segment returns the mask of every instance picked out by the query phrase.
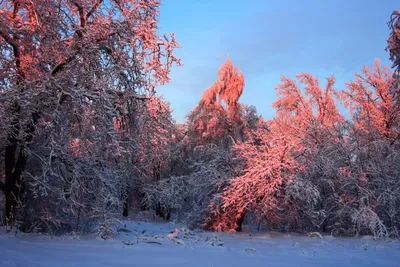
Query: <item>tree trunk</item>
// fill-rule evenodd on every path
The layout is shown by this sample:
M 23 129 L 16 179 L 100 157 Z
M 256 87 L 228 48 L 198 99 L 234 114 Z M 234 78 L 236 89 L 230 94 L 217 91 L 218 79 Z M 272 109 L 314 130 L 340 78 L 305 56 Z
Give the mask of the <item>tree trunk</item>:
M 25 167 L 26 163 L 27 157 L 24 153 L 21 148 L 18 156 L 18 146 L 15 142 L 14 144 L 7 145 L 5 155 L 5 169 L 6 177 L 4 189 L 6 202 L 5 205 L 5 221 L 12 225 L 15 221 L 15 212 L 17 207 L 20 202 L 21 204 L 21 198 L 24 192 L 24 188 L 23 186 L 21 177 Z M 15 162 L 15 157 L 17 159 Z
M 20 171 L 19 166 L 17 166 L 19 155 L 17 155 L 18 150 L 18 141 L 17 137 L 19 134 L 20 127 L 19 126 L 19 121 L 16 117 L 11 124 L 12 128 L 12 132 L 8 136 L 8 144 L 5 150 L 5 182 L 4 186 L 5 200 L 5 213 L 4 220 L 5 224 L 13 224 L 13 219 L 12 214 L 15 209 L 17 203 L 18 191 L 18 186 L 20 178 L 19 171 Z M 15 103 L 15 107 L 14 113 L 18 116 L 20 109 L 19 105 Z
M 242 230 L 242 226 L 245 215 L 245 212 L 240 212 L 237 217 L 236 222 L 236 226 L 235 231 L 237 232 L 241 232 Z
M 15 221 L 15 211 L 19 203 L 21 203 L 24 192 L 24 188 L 22 179 L 22 174 L 25 169 L 27 159 L 27 155 L 25 150 L 25 146 L 21 144 L 21 141 L 17 139 L 20 132 L 20 123 L 18 119 L 16 119 L 12 122 L 13 132 L 9 134 L 8 139 L 9 143 L 6 148 L 5 153 L 5 175 L 6 173 L 4 189 L 6 202 L 5 205 L 5 221 L 12 225 Z M 38 120 L 39 116 L 38 112 L 34 112 L 25 130 L 26 135 L 23 142 L 26 144 L 26 148 L 29 148 L 29 145 L 33 138 L 33 133 L 35 129 L 35 126 Z M 17 115 L 20 110 L 19 104 L 15 104 L 15 111 Z
M 123 216 L 126 217 L 128 216 L 128 198 L 129 197 L 125 198 L 123 205 Z

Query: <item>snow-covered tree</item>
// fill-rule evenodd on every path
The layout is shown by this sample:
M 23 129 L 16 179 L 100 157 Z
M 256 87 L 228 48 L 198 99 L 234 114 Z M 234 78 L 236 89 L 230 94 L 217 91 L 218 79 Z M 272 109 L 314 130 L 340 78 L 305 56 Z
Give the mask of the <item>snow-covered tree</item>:
M 176 133 L 176 126 L 171 116 L 171 110 L 168 102 L 157 96 L 152 98 L 147 101 L 143 102 L 143 110 L 138 117 L 137 122 L 137 129 L 136 139 L 137 146 L 134 153 L 133 166 L 132 175 L 135 177 L 131 180 L 130 191 L 131 195 L 136 195 L 136 199 L 141 203 L 143 207 L 150 208 L 154 208 L 160 206 L 164 200 L 160 198 L 159 202 L 155 201 L 149 201 L 149 199 L 156 201 L 155 192 L 151 193 L 152 190 L 159 192 L 160 188 L 159 182 L 165 185 L 162 181 L 170 177 L 171 172 L 174 148 L 176 144 L 174 137 Z
M 5 120 L 1 132 L 7 135 L 8 143 L 2 153 L 5 159 L 5 173 L 6 217 L 10 222 L 15 221 L 16 206 L 30 204 L 23 209 L 34 219 L 43 219 L 54 224 L 62 217 L 83 219 L 79 214 L 83 209 L 86 219 L 94 218 L 89 210 L 106 213 L 112 211 L 116 200 L 120 201 L 123 193 L 119 191 L 125 181 L 133 153 L 133 139 L 127 134 L 124 140 L 119 139 L 112 120 L 120 116 L 129 124 L 134 122 L 135 115 L 128 109 L 155 90 L 155 86 L 168 82 L 170 67 L 179 61 L 172 52 L 179 46 L 173 35 L 161 37 L 157 33 L 160 1 L 125 0 L 117 1 L 86 0 L 64 1 L 42 0 L 34 1 L 3 0 L 0 14 L 1 102 Z M 71 195 L 76 188 L 79 192 L 77 198 Z M 70 210 L 77 211 L 74 216 L 68 217 Z M 37 200 L 25 202 L 23 196 Z M 96 207 L 97 199 L 103 203 Z M 91 193 L 99 195 L 93 199 Z
M 400 108 L 391 92 L 392 85 L 395 78 L 387 67 L 382 67 L 377 60 L 372 68 L 364 67 L 361 74 L 356 74 L 356 80 L 351 82 L 347 83 L 347 90 L 342 93 L 346 105 L 350 107 L 352 115 L 353 125 L 349 130 L 350 137 L 348 143 L 351 156 L 349 166 L 346 170 L 346 180 L 343 186 L 348 200 L 354 204 L 351 208 L 352 218 L 358 232 L 362 232 L 366 228 L 379 237 L 384 237 L 390 235 L 398 235 L 399 224 L 398 215 L 400 211 L 398 207 L 399 200 L 398 193 L 400 189 L 399 171 L 397 167 L 400 163 L 399 149 L 400 145 Z
M 242 221 L 247 211 L 255 212 L 259 219 L 266 221 L 272 227 L 276 227 L 282 224 L 285 215 L 281 212 L 288 208 L 288 204 L 285 200 L 285 188 L 296 182 L 297 174 L 305 170 L 313 155 L 326 144 L 327 139 L 337 138 L 334 130 L 343 119 L 336 106 L 334 99 L 336 94 L 333 77 L 328 78 L 326 86 L 324 90 L 320 87 L 317 79 L 309 74 L 301 74 L 296 77 L 305 85 L 302 89 L 292 80 L 282 76 L 282 83 L 276 87 L 279 98 L 273 105 L 277 110 L 277 116 L 269 122 L 260 125 L 252 134 L 253 138 L 245 142 L 240 142 L 235 145 L 236 152 L 245 163 L 245 167 L 242 174 L 234 178 L 222 196 L 222 202 L 216 210 L 216 219 L 213 226 L 214 230 L 240 230 Z M 308 201 L 311 205 L 316 201 Z M 317 198 L 319 193 L 313 193 Z
M 175 128 L 174 139 L 170 153 L 171 161 L 170 177 L 166 177 L 154 185 L 150 183 L 145 188 L 146 195 L 144 199 L 148 206 L 163 206 L 168 210 L 174 209 L 185 214 L 185 221 L 192 226 L 199 226 L 210 225 L 206 219 L 210 214 L 210 204 L 221 192 L 238 170 L 239 165 L 234 162 L 231 148 L 237 140 L 245 140 L 250 129 L 256 129 L 259 118 L 255 107 L 243 105 L 239 101 L 244 85 L 244 76 L 236 69 L 228 57 L 226 62 L 222 64 L 218 74 L 218 80 L 210 87 L 205 90 L 198 104 L 188 116 L 185 124 L 179 125 Z M 179 187 L 180 197 L 173 193 Z
M 391 89 L 391 93 L 393 94 L 394 99 L 397 99 L 397 104 L 400 105 L 400 9 L 392 13 L 390 20 L 388 24 L 391 31 L 388 40 L 387 39 L 388 45 L 386 49 L 390 51 L 390 59 L 393 63 L 392 68 L 394 68 L 394 83 Z
M 377 138 L 384 138 L 392 142 L 394 142 L 400 138 L 400 121 L 399 117 L 400 111 L 400 106 L 395 103 L 393 94 L 390 91 L 394 81 L 392 73 L 388 67 L 381 67 L 379 60 L 376 60 L 375 64 L 372 68 L 364 67 L 361 74 L 356 74 L 356 80 L 346 84 L 348 90 L 342 91 L 345 106 L 350 108 L 353 118 L 355 127 L 358 131 L 362 131 L 366 136 L 368 143 Z
M 221 66 L 218 73 L 218 80 L 211 86 L 204 91 L 198 104 L 188 116 L 188 130 L 191 138 L 197 138 L 196 144 L 219 143 L 228 143 L 229 147 L 232 143 L 232 138 L 236 140 L 242 134 L 243 128 L 240 111 L 241 107 L 239 99 L 242 94 L 245 83 L 244 76 L 232 63 L 229 57 Z

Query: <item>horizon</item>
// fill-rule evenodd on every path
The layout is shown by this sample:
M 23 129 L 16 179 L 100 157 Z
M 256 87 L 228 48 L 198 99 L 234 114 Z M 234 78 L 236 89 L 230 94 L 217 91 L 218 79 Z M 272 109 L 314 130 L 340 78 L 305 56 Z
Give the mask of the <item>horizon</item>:
M 173 117 L 177 123 L 183 123 L 187 114 L 197 105 L 203 91 L 216 81 L 219 68 L 229 54 L 233 64 L 244 74 L 246 84 L 240 103 L 256 106 L 258 114 L 269 120 L 276 114 L 271 105 L 276 99 L 275 86 L 280 83 L 282 75 L 294 79 L 296 74 L 307 72 L 318 77 L 321 85 L 325 85 L 325 78 L 334 75 L 336 79 L 335 88 L 345 89 L 345 82 L 354 80 L 354 73 L 359 73 L 364 65 L 373 66 L 375 59 L 380 59 L 382 66 L 391 66 L 388 53 L 385 49 L 387 45 L 386 40 L 390 32 L 387 24 L 391 14 L 396 8 L 396 2 L 391 0 L 383 3 L 356 0 L 349 3 L 343 0 L 333 3 L 306 0 L 301 3 L 291 0 L 272 2 L 257 0 L 251 5 L 245 5 L 243 1 L 236 0 L 232 1 L 223 0 L 216 2 L 209 1 L 191 2 L 180 0 L 169 0 L 162 2 L 160 14 L 160 33 L 173 32 L 182 48 L 176 50 L 176 55 L 181 59 L 183 66 L 172 68 L 170 82 L 158 88 L 157 92 L 169 102 L 173 111 Z

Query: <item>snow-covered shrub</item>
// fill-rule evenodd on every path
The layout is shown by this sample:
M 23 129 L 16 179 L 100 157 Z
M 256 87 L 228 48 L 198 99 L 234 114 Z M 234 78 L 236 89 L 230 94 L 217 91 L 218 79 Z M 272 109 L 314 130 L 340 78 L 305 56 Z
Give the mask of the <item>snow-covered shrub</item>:
M 121 225 L 120 224 L 120 221 L 113 216 L 114 217 L 110 217 L 106 214 L 105 213 L 100 223 L 96 228 L 94 233 L 103 239 L 106 239 L 111 238 L 115 236 L 117 232 L 117 226 Z
M 315 228 L 318 225 L 319 219 L 323 213 L 319 209 L 318 205 L 321 200 L 320 192 L 318 187 L 309 180 L 301 179 L 303 178 L 297 177 L 292 183 L 288 183 L 285 188 L 285 200 L 286 206 L 284 214 L 285 220 L 287 224 L 287 230 L 295 230 L 297 231 L 311 229 Z
M 398 237 L 398 230 L 400 226 L 400 171 L 398 167 L 400 164 L 400 154 L 396 146 L 400 148 L 399 143 L 393 143 L 386 141 L 378 141 L 367 144 L 369 145 L 360 151 L 356 162 L 358 163 L 362 171 L 355 171 L 353 174 L 353 191 L 348 193 L 356 200 L 358 205 L 354 209 L 353 221 L 356 225 L 356 229 L 362 233 L 366 232 L 361 227 L 365 227 L 371 231 L 375 236 L 380 238 L 389 236 Z M 368 150 L 373 150 L 373 153 L 369 153 Z
M 373 233 L 373 235 L 377 238 L 386 238 L 390 235 L 389 234 L 386 227 L 383 222 L 378 216 L 371 208 L 366 206 L 363 206 L 356 210 L 352 216 L 352 220 L 355 225 L 357 233 L 362 232 L 362 228 L 365 227 Z
M 54 233 L 71 232 L 79 233 L 85 231 L 90 231 L 105 220 L 118 217 L 122 211 L 123 192 L 125 187 L 123 174 L 117 170 L 107 167 L 107 163 L 99 161 L 95 162 L 89 161 L 83 158 L 72 158 L 53 158 L 53 162 L 44 169 L 40 168 L 41 176 L 39 173 L 31 174 L 25 178 L 25 183 L 30 193 L 26 196 L 27 202 L 24 211 L 24 217 L 27 225 L 33 225 L 39 230 L 43 230 L 50 231 Z M 33 159 L 30 164 L 34 163 Z

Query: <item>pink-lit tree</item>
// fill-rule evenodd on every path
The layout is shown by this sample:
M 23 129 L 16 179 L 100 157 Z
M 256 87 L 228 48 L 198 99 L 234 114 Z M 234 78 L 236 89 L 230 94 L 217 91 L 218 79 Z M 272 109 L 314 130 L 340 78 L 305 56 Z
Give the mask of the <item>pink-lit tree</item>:
M 257 130 L 253 132 L 253 138 L 245 142 L 241 142 L 235 145 L 235 149 L 240 159 L 244 161 L 245 167 L 242 174 L 234 178 L 222 195 L 219 203 L 215 203 L 215 213 L 212 219 L 212 228 L 219 231 L 224 230 L 233 230 L 240 231 L 242 222 L 246 212 L 254 212 L 258 218 L 269 223 L 272 228 L 281 224 L 285 215 L 281 213 L 289 204 L 285 198 L 285 187 L 296 182 L 296 177 L 299 172 L 304 171 L 315 153 L 326 144 L 326 139 L 335 138 L 335 129 L 343 120 L 335 104 L 334 97 L 337 93 L 334 87 L 334 78 L 330 77 L 324 90 L 320 87 L 317 79 L 309 74 L 301 74 L 296 76 L 305 88 L 300 88 L 295 81 L 282 76 L 282 83 L 276 87 L 279 99 L 272 104 L 277 110 L 276 117 L 266 123 L 261 122 Z
M 145 194 L 144 201 L 147 206 L 159 206 L 164 210 L 177 209 L 184 213 L 188 223 L 193 226 L 199 226 L 208 210 L 208 205 L 215 192 L 219 191 L 222 184 L 232 177 L 232 171 L 230 149 L 236 140 L 244 139 L 246 125 L 255 125 L 258 118 L 255 109 L 238 103 L 244 86 L 244 77 L 228 58 L 221 66 L 218 73 L 218 80 L 210 87 L 205 90 L 199 103 L 187 117 L 187 122 L 176 128 L 170 152 L 170 173 L 154 185 L 150 183 L 145 187 Z
M 385 138 L 393 143 L 400 138 L 400 132 L 398 128 L 400 120 L 400 106 L 395 103 L 394 96 L 391 92 L 392 86 L 394 82 L 393 72 L 387 67 L 381 67 L 379 60 L 375 60 L 375 65 L 371 68 L 365 66 L 362 71 L 362 74 L 356 74 L 356 80 L 346 84 L 348 90 L 342 92 L 343 99 L 346 107 L 349 107 L 354 121 L 354 125 L 357 130 L 365 133 L 370 142 L 376 138 Z
M 241 106 L 238 100 L 242 94 L 245 83 L 244 76 L 232 63 L 229 57 L 221 66 L 218 73 L 218 80 L 203 92 L 201 99 L 198 104 L 188 116 L 188 127 L 189 135 L 193 138 L 197 137 L 197 144 L 203 144 L 213 142 L 219 142 L 224 139 L 236 139 L 241 134 L 242 128 L 238 125 L 241 125 Z M 227 143 L 233 144 L 230 140 Z
M 358 232 L 367 229 L 378 237 L 399 236 L 400 221 L 397 219 L 400 213 L 398 206 L 400 200 L 398 194 L 400 189 L 399 178 L 400 173 L 397 167 L 400 163 L 399 151 L 400 145 L 400 107 L 392 91 L 396 77 L 388 67 L 382 67 L 377 59 L 373 67 L 364 66 L 361 74 L 355 74 L 356 80 L 346 83 L 347 89 L 341 92 L 345 105 L 350 108 L 353 123 L 349 131 L 348 149 L 352 156 L 347 167 L 342 169 L 344 173 L 344 182 L 342 187 L 349 203 L 346 205 Z
M 168 82 L 170 69 L 173 64 L 181 64 L 172 52 L 179 46 L 173 35 L 160 37 L 157 33 L 160 1 L 126 0 L 114 1 L 92 0 L 56 1 L 50 0 L 26 1 L 9 0 L 2 1 L 0 13 L 0 51 L 1 63 L 0 80 L 2 85 L 0 106 L 5 107 L 6 120 L 1 132 L 7 135 L 8 143 L 2 152 L 5 158 L 5 173 L 6 219 L 13 221 L 13 213 L 24 193 L 45 196 L 52 195 L 57 199 L 63 199 L 58 195 L 64 192 L 60 188 L 69 187 L 74 180 L 80 188 L 94 185 L 90 179 L 85 183 L 78 183 L 91 175 L 84 174 L 83 161 L 97 170 L 106 171 L 105 167 L 122 177 L 120 162 L 132 156 L 132 150 L 126 139 L 122 143 L 114 129 L 113 118 L 122 117 L 127 124 L 134 123 L 136 115 L 130 109 L 153 91 L 157 85 Z M 70 151 L 71 140 L 79 140 L 80 148 L 87 151 L 84 157 L 75 157 Z M 105 194 L 118 194 L 107 186 L 112 182 L 99 179 Z M 76 198 L 80 211 L 87 209 Z M 97 177 L 113 177 L 108 175 L 92 172 Z M 22 176 L 30 182 L 24 185 Z M 56 185 L 56 180 L 65 186 Z M 103 208 L 110 205 L 110 200 Z

